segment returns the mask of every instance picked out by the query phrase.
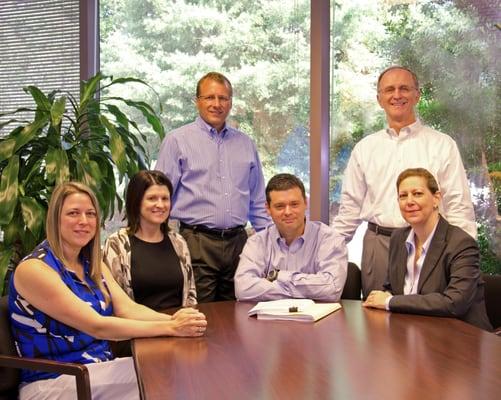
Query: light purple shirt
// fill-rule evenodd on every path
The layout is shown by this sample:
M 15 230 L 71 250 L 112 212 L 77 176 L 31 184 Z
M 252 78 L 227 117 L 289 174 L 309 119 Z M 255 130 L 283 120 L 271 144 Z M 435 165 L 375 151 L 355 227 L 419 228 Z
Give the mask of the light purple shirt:
M 173 185 L 172 207 L 171 218 L 192 225 L 202 224 L 212 228 L 224 229 L 246 224 L 249 220 L 256 230 L 260 230 L 272 223 L 265 209 L 265 187 L 262 168 L 255 145 L 247 135 L 226 125 L 220 134 L 198 117 L 194 122 L 178 128 L 166 136 L 160 148 L 156 169 L 166 173 Z
M 339 301 L 347 277 L 347 251 L 343 237 L 335 234 L 334 230 L 321 222 L 307 221 L 304 234 L 295 240 L 288 246 L 285 241 L 280 235 L 275 225 L 270 226 L 249 238 L 240 257 L 240 261 L 235 276 L 235 292 L 238 300 L 272 300 L 286 298 L 306 298 L 336 302 Z M 277 279 L 271 282 L 266 279 L 268 273 L 274 269 L 280 269 Z

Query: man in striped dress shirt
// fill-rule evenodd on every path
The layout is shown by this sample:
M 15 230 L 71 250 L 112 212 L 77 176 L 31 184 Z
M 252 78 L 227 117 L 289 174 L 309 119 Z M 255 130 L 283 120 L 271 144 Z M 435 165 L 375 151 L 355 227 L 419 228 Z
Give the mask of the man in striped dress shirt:
M 247 135 L 227 125 L 226 120 L 232 106 L 232 85 L 225 76 L 216 72 L 210 72 L 198 81 L 196 92 L 196 104 L 199 114 L 195 121 L 176 129 L 166 136 L 160 148 L 156 169 L 164 172 L 172 180 L 173 188 L 171 218 L 180 221 L 180 232 L 188 243 L 196 282 L 198 302 L 204 302 L 235 299 L 233 280 L 239 257 L 248 237 L 244 228 L 249 220 L 258 232 L 271 222 L 265 210 L 265 187 L 261 164 L 255 145 Z

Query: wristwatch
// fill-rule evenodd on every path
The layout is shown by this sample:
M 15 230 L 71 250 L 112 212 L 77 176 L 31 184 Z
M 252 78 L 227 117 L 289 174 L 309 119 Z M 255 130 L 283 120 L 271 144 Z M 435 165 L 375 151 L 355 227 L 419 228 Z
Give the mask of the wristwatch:
M 266 279 L 270 281 L 271 282 L 275 281 L 277 279 L 279 271 L 281 270 L 277 269 L 272 269 L 268 274 Z

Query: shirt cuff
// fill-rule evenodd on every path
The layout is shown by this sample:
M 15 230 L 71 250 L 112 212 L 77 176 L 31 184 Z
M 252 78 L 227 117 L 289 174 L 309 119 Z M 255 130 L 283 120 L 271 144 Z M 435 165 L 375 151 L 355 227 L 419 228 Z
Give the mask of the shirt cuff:
M 389 296 L 385 301 L 385 309 L 388 311 L 390 311 L 390 300 L 392 299 L 393 295 Z

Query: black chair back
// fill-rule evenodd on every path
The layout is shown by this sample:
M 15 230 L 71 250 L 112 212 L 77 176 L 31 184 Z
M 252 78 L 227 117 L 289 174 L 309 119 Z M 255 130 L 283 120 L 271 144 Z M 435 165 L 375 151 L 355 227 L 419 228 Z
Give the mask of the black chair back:
M 340 299 L 355 300 L 361 300 L 361 271 L 355 263 L 349 262 L 347 270 L 347 277 L 346 282 Z
M 485 298 L 485 302 L 487 314 L 492 326 L 495 330 L 501 327 L 501 275 L 499 274 L 490 275 L 483 272 L 482 277 L 485 283 L 484 288 Z
M 10 328 L 10 324 L 8 310 L 8 296 L 4 296 L 0 298 L 0 355 L 17 356 L 17 354 Z M 4 367 L 0 367 L 0 400 L 17 399 L 18 387 L 20 380 L 20 374 L 18 369 Z

